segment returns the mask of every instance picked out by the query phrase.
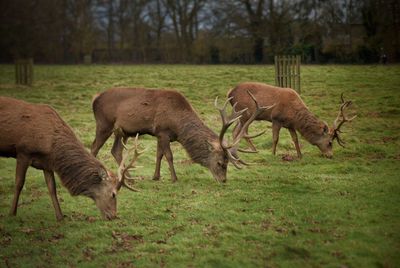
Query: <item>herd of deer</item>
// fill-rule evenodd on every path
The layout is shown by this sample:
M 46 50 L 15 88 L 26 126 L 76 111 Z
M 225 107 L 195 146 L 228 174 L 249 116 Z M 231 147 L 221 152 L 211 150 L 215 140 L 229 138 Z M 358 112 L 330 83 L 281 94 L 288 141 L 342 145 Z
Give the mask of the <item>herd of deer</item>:
M 7 97 L 0 97 L 0 156 L 16 158 L 16 176 L 15 191 L 10 214 L 16 215 L 19 197 L 24 184 L 27 170 L 29 166 L 42 170 L 45 178 L 55 211 L 57 220 L 62 220 L 63 216 L 57 197 L 54 172 L 58 174 L 62 183 L 69 191 L 71 195 L 83 195 L 93 199 L 105 219 L 115 219 L 117 210 L 116 195 L 122 186 L 135 190 L 125 182 L 128 177 L 128 170 L 134 166 L 136 160 L 143 151 L 138 151 L 138 135 L 148 134 L 157 137 L 157 145 L 156 166 L 153 179 L 159 181 L 161 160 L 165 156 L 169 165 L 172 181 L 176 181 L 177 177 L 174 167 L 170 142 L 177 141 L 184 147 L 194 162 L 208 168 L 217 181 L 225 182 L 229 161 L 238 169 L 247 164 L 239 158 L 238 152 L 258 152 L 250 139 L 262 134 L 249 136 L 248 127 L 255 120 L 266 120 L 272 122 L 273 142 L 273 154 L 275 154 L 281 126 L 288 129 L 295 145 L 298 157 L 302 158 L 296 132 L 300 132 L 307 141 L 318 147 L 325 156 L 332 157 L 332 143 L 336 138 L 340 146 L 344 145 L 339 136 L 341 126 L 355 117 L 347 118 L 344 111 L 352 102 L 342 100 L 339 113 L 331 128 L 310 112 L 298 94 L 292 89 L 275 87 L 264 84 L 250 82 L 240 84 L 228 92 L 228 98 L 221 108 L 216 100 L 215 105 L 221 115 L 222 127 L 219 136 L 204 124 L 185 97 L 177 91 L 136 88 L 118 88 L 110 89 L 95 96 L 92 103 L 96 124 L 96 136 L 91 147 L 91 154 L 87 151 L 72 130 L 50 106 L 41 104 L 33 104 Z M 107 169 L 96 157 L 100 149 L 113 133 L 115 138 L 111 152 L 119 166 L 117 175 Z M 229 142 L 224 136 L 229 128 L 234 122 L 233 141 Z M 249 143 L 250 149 L 245 150 L 237 147 L 242 137 Z M 136 136 L 134 148 L 129 149 L 125 146 L 128 138 Z M 228 115 L 226 109 L 229 101 L 232 106 L 232 112 Z M 125 147 L 128 153 L 122 153 Z

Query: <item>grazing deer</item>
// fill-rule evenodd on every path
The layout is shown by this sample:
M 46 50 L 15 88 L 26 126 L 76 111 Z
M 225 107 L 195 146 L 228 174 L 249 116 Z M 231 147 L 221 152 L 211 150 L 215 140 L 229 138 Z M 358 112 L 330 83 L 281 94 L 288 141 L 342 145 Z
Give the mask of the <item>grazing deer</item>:
M 245 127 L 244 124 L 255 108 L 248 92 L 252 93 L 261 105 L 269 105 L 276 103 L 274 107 L 265 111 L 257 116 L 254 120 L 264 120 L 272 122 L 273 142 L 273 154 L 275 155 L 281 127 L 288 128 L 295 145 L 298 157 L 301 158 L 301 153 L 296 130 L 310 143 L 317 146 L 325 157 L 332 157 L 332 142 L 336 139 L 339 145 L 344 146 L 344 142 L 339 136 L 341 126 L 346 122 L 352 121 L 356 116 L 349 118 L 345 116 L 345 110 L 352 102 L 343 100 L 343 93 L 341 97 L 342 102 L 339 114 L 334 122 L 333 127 L 329 128 L 327 124 L 320 120 L 313 114 L 308 109 L 298 94 L 293 90 L 289 88 L 280 88 L 261 83 L 247 82 L 238 85 L 227 93 L 232 105 L 235 104 L 240 109 L 248 109 L 242 115 L 234 129 L 234 137 L 240 132 L 244 130 L 244 137 L 253 151 L 257 151 L 251 140 L 252 137 L 248 135 L 248 123 Z
M 229 144 L 224 140 L 224 136 L 230 125 L 240 118 L 244 111 L 235 112 L 234 108 L 230 117 L 226 113 L 227 100 L 222 108 L 217 107 L 217 98 L 215 104 L 220 113 L 223 123 L 219 136 L 203 123 L 185 97 L 177 91 L 136 88 L 113 88 L 99 94 L 93 98 L 93 110 L 96 122 L 96 136 L 92 144 L 91 151 L 95 157 L 107 139 L 114 133 L 115 139 L 111 152 L 117 162 L 121 163 L 122 141 L 126 142 L 128 138 L 137 134 L 141 135 L 148 134 L 157 137 L 158 141 L 157 145 L 156 166 L 153 180 L 159 180 L 161 160 L 164 155 L 169 165 L 172 181 L 176 182 L 177 178 L 173 163 L 173 157 L 169 142 L 177 141 L 182 144 L 194 162 L 206 167 L 210 170 L 216 180 L 220 182 L 226 182 L 227 167 L 229 160 L 236 168 L 241 168 L 241 164 L 246 164 L 237 155 L 236 147 L 243 134 L 239 131 L 233 142 Z M 243 125 L 248 126 L 257 115 L 269 107 L 259 107 L 257 101 L 253 99 L 255 108 L 253 113 Z M 113 131 L 117 129 L 123 131 Z
M 102 214 L 103 218 L 112 219 L 116 217 L 116 194 L 123 184 L 129 188 L 125 181 L 125 169 L 130 168 L 134 163 L 130 163 L 125 167 L 124 161 L 119 169 L 121 177 L 116 177 L 85 149 L 83 145 L 77 138 L 71 129 L 49 105 L 33 104 L 23 101 L 6 97 L 0 97 L 0 156 L 16 158 L 16 180 L 15 191 L 10 214 L 16 216 L 19 197 L 25 182 L 26 172 L 29 166 L 42 170 L 45 178 L 55 211 L 57 220 L 63 220 L 63 215 L 57 197 L 54 172 L 58 174 L 62 183 L 69 191 L 71 195 L 83 195 L 93 199 Z

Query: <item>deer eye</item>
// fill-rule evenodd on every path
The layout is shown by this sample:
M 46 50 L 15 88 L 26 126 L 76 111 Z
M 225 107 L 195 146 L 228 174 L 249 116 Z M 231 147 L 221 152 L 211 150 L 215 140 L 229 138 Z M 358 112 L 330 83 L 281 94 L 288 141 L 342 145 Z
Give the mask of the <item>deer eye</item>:
M 112 194 L 112 198 L 115 199 L 116 197 L 116 193 L 113 192 Z

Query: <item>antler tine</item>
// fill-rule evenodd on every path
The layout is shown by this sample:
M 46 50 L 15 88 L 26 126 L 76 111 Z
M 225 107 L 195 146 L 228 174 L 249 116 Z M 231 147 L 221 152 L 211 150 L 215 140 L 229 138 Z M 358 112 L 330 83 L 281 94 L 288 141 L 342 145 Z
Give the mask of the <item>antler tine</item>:
M 354 116 L 350 118 L 346 117 L 345 113 L 345 109 L 351 105 L 352 105 L 352 101 L 351 100 L 347 101 L 344 100 L 344 95 L 345 94 L 341 93 L 341 99 L 342 103 L 339 110 L 338 115 L 334 121 L 333 126 L 333 135 L 332 140 L 337 139 L 339 145 L 343 147 L 344 147 L 345 142 L 340 138 L 339 133 L 341 133 L 340 129 L 345 122 L 351 122 L 355 117 L 356 119 L 357 115 L 354 115 Z
M 229 160 L 236 168 L 240 169 L 243 167 L 240 165 L 248 165 L 248 164 L 235 155 L 232 150 L 238 144 L 240 140 L 245 134 L 247 128 L 254 119 L 266 109 L 272 108 L 275 104 L 271 106 L 264 107 L 260 107 L 255 97 L 248 90 L 248 93 L 255 103 L 256 107 L 256 110 L 240 129 L 239 133 L 233 140 L 232 144 L 225 144 L 224 140 L 224 136 L 228 128 L 235 122 L 241 118 L 243 114 L 248 108 L 238 111 L 236 111 L 237 102 L 232 105 L 232 112 L 229 117 L 226 112 L 227 103 L 233 99 L 233 97 L 228 98 L 225 102 L 222 108 L 218 107 L 218 97 L 216 98 L 214 103 L 215 107 L 219 110 L 223 124 L 219 137 L 219 140 L 222 148 L 227 151 L 227 153 Z M 238 148 L 238 151 L 251 153 L 250 151 L 246 151 Z M 264 133 L 265 131 L 256 135 L 254 136 L 258 136 Z
M 247 165 L 247 163 L 246 163 L 238 157 L 234 156 L 230 149 L 227 150 L 229 161 L 238 169 L 242 169 L 242 166 L 239 164 Z
M 214 104 L 216 108 L 220 113 L 222 121 L 222 127 L 219 136 L 219 140 L 222 147 L 222 148 L 226 149 L 231 148 L 226 146 L 225 145 L 223 141 L 224 136 L 228 128 L 235 122 L 241 118 L 243 113 L 248 109 L 246 107 L 245 109 L 238 111 L 235 110 L 237 103 L 234 104 L 232 110 L 231 114 L 228 116 L 226 112 L 226 108 L 229 101 L 233 99 L 233 97 L 228 98 L 225 102 L 222 108 L 218 107 L 218 95 L 215 100 Z
M 251 138 L 255 138 L 262 135 L 267 131 L 265 130 L 264 130 L 259 133 L 251 135 L 244 134 L 243 137 L 253 139 Z
M 254 95 L 248 90 L 247 92 L 250 96 L 254 102 L 256 106 L 256 110 L 246 122 L 244 123 L 239 132 L 235 138 L 231 146 L 229 147 L 231 148 L 237 145 L 240 141 L 246 134 L 246 130 L 251 123 L 263 112 L 266 110 L 273 108 L 276 104 L 276 103 L 270 106 L 260 106 Z M 256 134 L 252 136 L 246 136 L 248 137 L 256 137 L 261 135 L 266 131 L 264 130 L 263 132 Z
M 120 182 L 120 186 L 118 187 L 124 186 L 129 189 L 133 191 L 140 191 L 128 185 L 125 181 L 126 177 L 127 179 L 126 173 L 129 169 L 133 168 L 135 163 L 139 156 L 145 152 L 145 149 L 141 151 L 138 150 L 139 143 L 138 142 L 138 135 L 139 137 L 138 133 L 135 138 L 134 145 L 132 148 L 128 148 L 121 138 L 121 142 L 123 146 L 127 151 L 122 157 L 122 160 L 118 169 L 118 175 Z M 129 155 L 129 154 L 133 149 L 133 156 L 132 158 L 126 166 L 125 163 Z
M 355 118 L 358 116 L 356 115 L 350 118 L 346 117 L 345 112 L 344 114 L 345 109 L 351 105 L 352 103 L 352 101 L 344 101 L 343 94 L 342 92 L 341 97 L 342 103 L 337 117 L 334 122 L 333 128 L 335 129 L 333 130 L 340 132 L 340 127 L 346 122 L 350 122 Z
M 236 149 L 240 152 L 247 153 L 258 153 L 258 151 L 257 150 L 253 151 L 255 150 L 251 150 L 238 148 Z
M 249 164 L 244 161 L 234 154 L 231 150 L 227 150 L 229 160 L 236 168 L 241 169 L 242 169 L 242 165 L 248 166 Z M 242 151 L 240 150 L 238 149 L 238 151 Z

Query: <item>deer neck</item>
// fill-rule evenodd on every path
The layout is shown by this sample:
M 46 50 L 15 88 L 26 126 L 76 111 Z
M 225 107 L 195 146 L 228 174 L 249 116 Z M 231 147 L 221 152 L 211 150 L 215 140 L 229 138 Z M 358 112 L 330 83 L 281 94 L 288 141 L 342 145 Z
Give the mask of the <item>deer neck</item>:
M 321 126 L 322 123 L 324 123 L 308 110 L 308 109 L 305 108 L 298 111 L 297 111 L 294 125 L 295 127 L 294 128 L 299 131 L 302 136 L 309 142 L 314 145 L 316 141 L 320 136 Z
M 86 150 L 81 143 L 71 131 L 61 133 L 54 139 L 53 148 L 54 149 L 53 158 L 54 171 L 58 174 L 63 184 L 69 191 L 71 195 L 84 195 L 89 197 L 93 197 L 93 185 L 100 184 L 102 179 L 99 175 L 99 170 L 103 168 L 102 164 Z
M 204 166 L 208 165 L 209 154 L 211 153 L 210 148 L 210 141 L 218 141 L 218 136 L 199 119 L 196 120 L 185 120 L 186 123 L 182 124 L 178 136 L 178 142 L 181 143 L 193 161 L 200 164 Z

